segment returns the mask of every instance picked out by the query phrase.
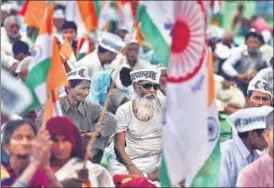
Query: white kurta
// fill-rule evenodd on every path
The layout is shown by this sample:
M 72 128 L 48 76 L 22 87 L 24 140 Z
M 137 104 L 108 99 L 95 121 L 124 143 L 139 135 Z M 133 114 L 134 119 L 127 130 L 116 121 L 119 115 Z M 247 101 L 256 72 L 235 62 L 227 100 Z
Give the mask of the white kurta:
M 115 187 L 112 177 L 106 169 L 97 164 L 94 164 L 89 161 L 87 161 L 86 168 L 88 169 L 89 173 L 89 179 L 92 183 L 92 187 Z M 56 176 L 59 181 L 62 181 L 66 179 L 74 178 L 78 178 L 77 171 L 83 168 L 84 163 L 77 158 L 72 158 L 63 166 L 55 173 Z
M 145 173 L 150 173 L 154 171 L 159 167 L 160 163 L 160 159 L 162 148 L 162 139 L 163 133 L 162 124 L 163 116 L 160 112 L 156 111 L 151 119 L 147 122 L 143 122 L 138 120 L 133 113 L 132 106 L 132 101 L 130 101 L 119 107 L 117 111 L 115 116 L 117 123 L 116 133 L 126 131 L 126 142 L 127 144 L 125 150 L 129 157 L 132 161 L 137 167 L 139 169 Z M 128 172 L 125 166 L 114 159 L 110 164 L 109 170 L 112 175 L 119 174 L 124 174 L 128 173 Z M 160 100 L 163 107 L 164 102 L 162 97 Z
M 13 44 L 11 43 L 7 34 L 5 31 L 1 31 L 1 65 L 9 69 L 10 68 L 11 68 L 14 63 L 17 62 L 18 62 L 14 57 L 12 50 L 12 48 Z M 20 40 L 26 42 L 29 46 L 30 50 L 31 49 L 33 44 L 29 38 L 27 37 L 26 33 L 22 33 L 21 36 Z
M 114 68 L 112 64 L 104 65 L 103 67 L 99 59 L 98 54 L 98 50 L 94 50 L 93 52 L 87 55 L 77 62 L 76 63 L 76 68 L 82 67 L 86 67 L 88 70 L 91 78 L 95 72 L 97 72 L 107 70 L 112 70 L 110 69 Z

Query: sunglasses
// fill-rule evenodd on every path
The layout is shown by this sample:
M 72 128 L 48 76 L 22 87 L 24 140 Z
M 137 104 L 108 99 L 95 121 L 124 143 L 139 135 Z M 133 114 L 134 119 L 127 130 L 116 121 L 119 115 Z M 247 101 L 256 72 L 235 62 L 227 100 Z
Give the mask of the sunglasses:
M 145 84 L 140 85 L 145 89 L 151 89 L 153 86 L 154 90 L 156 90 L 160 87 L 158 86 L 160 85 L 156 84 L 147 83 Z

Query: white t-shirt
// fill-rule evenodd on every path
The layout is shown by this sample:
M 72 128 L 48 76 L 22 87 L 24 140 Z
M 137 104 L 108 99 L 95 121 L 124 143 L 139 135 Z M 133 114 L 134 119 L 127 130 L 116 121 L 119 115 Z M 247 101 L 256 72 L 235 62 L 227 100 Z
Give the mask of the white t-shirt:
M 133 112 L 132 105 L 132 101 L 129 101 L 118 108 L 115 117 L 117 123 L 116 134 L 121 132 L 126 131 L 126 148 L 125 150 L 131 160 L 137 158 L 147 157 L 155 154 L 159 154 L 161 151 L 163 131 L 162 127 L 163 117 L 161 113 L 156 110 L 153 117 L 149 121 L 145 122 L 139 121 L 135 116 Z M 164 106 L 164 98 L 160 98 L 160 102 Z

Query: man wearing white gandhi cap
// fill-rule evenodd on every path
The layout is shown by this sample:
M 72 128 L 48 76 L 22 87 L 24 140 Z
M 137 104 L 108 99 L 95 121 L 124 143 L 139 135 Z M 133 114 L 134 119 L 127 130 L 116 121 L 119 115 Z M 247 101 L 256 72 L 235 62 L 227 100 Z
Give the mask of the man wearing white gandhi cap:
M 116 126 L 115 120 L 113 116 L 106 112 L 101 127 L 97 127 L 98 120 L 101 113 L 102 109 L 99 105 L 92 103 L 86 100 L 89 93 L 90 87 L 90 77 L 86 68 L 81 67 L 72 71 L 67 74 L 67 78 L 70 85 L 65 87 L 67 95 L 59 98 L 60 104 L 62 110 L 63 116 L 69 117 L 73 121 L 77 127 L 81 132 L 83 137 L 86 138 L 94 134 L 95 137 L 97 137 L 95 141 L 92 149 L 92 153 L 90 157 L 91 160 L 96 163 L 100 163 L 101 158 L 103 154 L 104 148 L 105 148 L 110 135 L 114 133 Z M 42 112 L 38 114 L 37 122 L 36 120 L 37 125 L 41 125 L 42 116 Z
M 266 116 L 274 109 L 269 106 L 263 106 L 261 107 L 253 107 L 239 110 L 234 113 L 230 115 L 228 119 L 232 127 L 234 134 L 232 139 L 224 142 L 221 145 L 221 172 L 219 186 L 222 187 L 235 187 L 236 185 L 237 177 L 240 171 L 247 165 L 260 157 L 256 150 L 262 150 L 266 148 L 266 143 L 263 137 L 263 133 L 266 128 Z
M 238 177 L 237 183 L 237 187 L 273 187 L 274 184 L 273 179 L 273 164 L 274 162 L 273 157 L 274 159 L 273 151 L 274 153 L 273 144 L 273 127 L 274 123 L 273 118 L 273 110 L 267 115 L 266 120 L 266 127 L 267 127 L 263 134 L 264 138 L 266 141 L 268 146 L 266 152 L 257 160 L 255 162 L 248 165 L 241 171 Z
M 271 91 L 270 86 L 266 80 L 259 78 L 253 78 L 250 82 L 248 86 L 247 93 L 247 106 L 250 107 L 256 107 L 263 106 L 268 105 L 266 106 L 271 106 L 272 102 L 272 96 L 273 98 Z
M 112 62 L 115 58 L 118 53 L 122 50 L 125 45 L 121 38 L 111 33 L 106 32 L 102 32 L 104 33 L 100 34 L 98 48 L 88 55 L 79 60 L 76 64 L 76 67 L 85 67 L 88 69 L 90 77 L 96 72 L 100 71 L 109 70 L 115 67 L 111 64 Z
M 133 84 L 134 93 L 135 95 L 134 99 L 126 103 L 119 107 L 116 113 L 115 118 L 117 122 L 117 125 L 115 137 L 114 148 L 116 156 L 115 160 L 111 161 L 109 169 L 112 175 L 121 174 L 132 174 L 146 176 L 153 181 L 157 181 L 159 177 L 158 176 L 160 164 L 161 148 L 163 132 L 162 128 L 164 101 L 165 98 L 157 98 L 156 92 L 159 87 L 159 81 L 161 72 L 159 70 L 147 69 L 134 70 L 130 73 Z
M 124 55 L 122 54 L 117 55 L 116 59 L 112 62 L 115 66 L 121 62 L 122 60 L 122 64 L 126 64 L 129 65 L 132 70 L 144 69 L 148 69 L 152 68 L 152 65 L 147 61 L 139 58 L 139 52 L 140 46 L 138 42 L 135 37 L 130 34 L 127 34 L 125 38 L 126 47 L 124 53 Z

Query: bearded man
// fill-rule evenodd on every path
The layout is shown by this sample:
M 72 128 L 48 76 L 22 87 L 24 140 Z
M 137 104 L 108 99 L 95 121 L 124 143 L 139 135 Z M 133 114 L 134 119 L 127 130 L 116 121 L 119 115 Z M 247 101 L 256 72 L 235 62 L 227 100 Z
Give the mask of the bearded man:
M 109 169 L 112 175 L 121 174 L 132 174 L 142 176 L 144 176 L 153 181 L 157 181 L 159 177 L 159 173 L 161 150 L 163 132 L 162 127 L 164 103 L 165 98 L 161 98 L 157 97 L 156 92 L 159 87 L 159 81 L 161 73 L 159 70 L 145 69 L 139 69 L 130 73 L 133 84 L 134 94 L 135 94 L 134 99 L 120 106 L 117 111 L 115 117 L 117 124 L 116 132 L 114 142 L 114 150 L 116 155 L 116 159 L 110 163 Z

